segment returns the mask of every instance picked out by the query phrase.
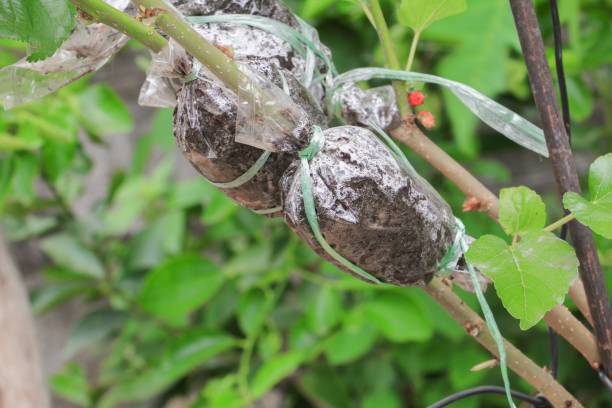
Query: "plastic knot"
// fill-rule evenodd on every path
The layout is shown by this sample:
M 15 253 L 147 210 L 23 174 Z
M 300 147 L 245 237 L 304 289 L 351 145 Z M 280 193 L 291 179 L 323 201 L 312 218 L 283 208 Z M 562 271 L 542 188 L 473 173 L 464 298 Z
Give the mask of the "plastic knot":
M 319 152 L 322 147 L 324 143 L 325 139 L 324 133 L 320 127 L 315 125 L 313 128 L 313 135 L 311 139 L 310 144 L 305 148 L 299 152 L 299 157 L 308 161 L 312 160 L 313 157 Z
M 202 67 L 201 63 L 198 60 L 194 59 L 193 60 L 191 72 L 183 78 L 184 83 L 188 83 L 198 79 L 201 67 Z

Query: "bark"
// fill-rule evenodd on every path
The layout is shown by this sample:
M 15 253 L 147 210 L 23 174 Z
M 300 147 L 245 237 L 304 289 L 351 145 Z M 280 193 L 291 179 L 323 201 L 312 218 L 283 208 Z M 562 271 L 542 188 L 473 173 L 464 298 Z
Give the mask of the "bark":
M 48 392 L 46 387 L 39 356 L 34 329 L 34 324 L 27 293 L 23 285 L 20 274 L 11 258 L 6 244 L 0 234 L 0 327 L 2 331 L 0 338 L 0 408 L 49 408 Z

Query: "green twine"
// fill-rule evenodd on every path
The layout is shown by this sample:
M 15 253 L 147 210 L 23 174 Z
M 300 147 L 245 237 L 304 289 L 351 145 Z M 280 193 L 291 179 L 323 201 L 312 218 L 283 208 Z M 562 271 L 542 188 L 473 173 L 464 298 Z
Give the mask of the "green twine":
M 202 66 L 200 62 L 197 59 L 193 58 L 191 72 L 183 78 L 183 82 L 186 83 L 192 82 L 196 80 L 199 76 L 200 70 Z
M 324 134 L 320 127 L 314 125 L 312 138 L 308 147 L 299 152 L 300 164 L 300 178 L 304 209 L 307 220 L 315 238 L 319 244 L 334 260 L 368 281 L 378 284 L 382 283 L 376 278 L 338 253 L 327 243 L 320 230 L 313 193 L 313 189 L 309 162 L 317 154 L 324 144 Z M 312 53 L 323 60 L 332 76 L 336 76 L 337 72 L 331 60 L 308 38 L 301 33 L 284 24 L 265 17 L 246 15 L 215 15 L 207 16 L 188 17 L 189 21 L 195 24 L 203 24 L 217 22 L 225 22 L 245 24 L 267 31 L 286 41 L 298 52 L 307 59 L 307 67 L 314 67 Z M 515 408 L 511 393 L 507 365 L 507 358 L 504 342 L 492 312 L 481 289 L 476 272 L 471 264 L 466 260 L 467 268 L 479 303 L 487 325 L 497 345 L 501 372 L 507 399 L 510 407 Z M 513 122 L 518 121 L 519 132 L 514 132 L 524 137 L 512 138 L 524 146 L 546 156 L 548 152 L 542 148 L 540 130 L 500 105 L 494 103 L 495 114 L 513 118 Z M 437 83 L 441 85 L 450 86 L 451 90 L 482 119 L 491 125 L 491 119 L 465 101 L 476 94 L 477 99 L 485 99 L 491 106 L 493 102 L 465 85 L 424 74 L 416 74 L 417 77 L 411 79 Z M 465 238 L 465 228 L 462 222 L 456 218 L 456 231 L 453 243 L 440 262 L 440 274 L 451 274 L 459 253 L 467 253 L 468 247 Z M 411 173 L 417 174 L 401 150 L 382 128 L 373 123 L 367 123 L 371 128 L 384 140 L 402 168 Z M 250 169 L 231 183 L 211 183 L 220 188 L 235 188 L 249 181 L 265 164 L 270 154 L 267 150 Z M 368 73 L 364 76 L 398 77 L 398 72 L 380 69 L 363 69 L 344 74 L 342 80 L 334 82 L 334 92 L 338 89 L 341 83 L 357 80 L 350 75 L 354 73 Z M 199 68 L 194 65 L 194 69 L 184 80 L 188 82 L 197 79 Z M 259 214 L 268 214 L 280 211 L 281 207 L 254 211 Z M 310 85 L 313 80 L 312 75 L 307 72 L 306 84 Z M 283 86 L 287 91 L 286 80 L 283 75 Z M 300 21 L 302 28 L 309 27 L 306 23 Z M 406 79 L 412 73 L 401 73 Z M 313 81 L 321 81 L 322 76 Z
M 330 58 L 316 45 L 313 39 L 309 38 L 301 32 L 285 24 L 269 18 L 261 16 L 242 14 L 219 14 L 207 16 L 193 16 L 185 18 L 192 24 L 229 23 L 247 25 L 265 31 L 274 35 L 289 44 L 293 50 L 306 59 L 306 76 L 303 81 L 303 86 L 308 87 L 313 83 L 317 83 L 328 75 L 321 75 L 317 78 L 313 78 L 312 74 L 316 68 L 316 61 L 313 55 L 321 59 L 327 68 L 328 74 L 332 76 L 337 76 L 338 72 Z M 314 34 L 315 30 L 302 20 L 298 20 L 303 30 Z
M 480 306 L 485 318 L 485 321 L 497 346 L 499 357 L 500 369 L 502 376 L 506 397 L 511 408 L 516 408 L 512 398 L 510 384 L 507 367 L 507 359 L 504 340 L 500 332 L 493 314 L 489 305 L 486 300 L 483 293 L 475 270 L 469 261 L 465 260 L 466 265 Z M 461 250 L 464 254 L 468 251 L 468 246 L 465 239 L 465 228 L 462 222 L 456 217 L 457 230 L 461 232 L 460 246 Z
M 325 141 L 323 132 L 320 127 L 314 126 L 313 130 L 314 134 L 308 147 L 299 152 L 300 164 L 300 178 L 304 209 L 308 223 L 317 241 L 326 252 L 335 260 L 356 274 L 369 281 L 378 284 L 382 283 L 379 280 L 358 266 L 349 261 L 333 249 L 326 241 L 321 233 L 318 222 L 313 193 L 313 189 L 309 161 L 317 154 L 324 144 Z
M 243 174 L 234 180 L 229 182 L 214 182 L 210 181 L 214 186 L 223 189 L 227 189 L 236 188 L 244 184 L 252 179 L 261 169 L 264 166 L 271 154 L 271 151 L 264 151 L 254 164 Z

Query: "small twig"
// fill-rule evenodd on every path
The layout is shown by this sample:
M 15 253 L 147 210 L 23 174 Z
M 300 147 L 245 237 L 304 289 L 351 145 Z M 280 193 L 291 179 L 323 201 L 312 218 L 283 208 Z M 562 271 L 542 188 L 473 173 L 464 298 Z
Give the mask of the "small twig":
M 557 221 L 551 224 L 544 228 L 545 231 L 552 232 L 568 223 L 576 218 L 576 216 L 572 213 L 570 213 Z
M 566 129 L 559 111 L 555 93 L 536 14 L 531 0 L 509 0 L 512 10 L 526 64 L 535 102 L 538 107 L 554 173 L 561 195 L 568 191 L 580 192 L 580 185 L 574 157 L 573 157 Z M 580 263 L 580 272 L 594 323 L 594 329 L 605 371 L 608 375 L 612 374 L 612 310 L 610 306 L 609 295 L 601 269 L 593 237 L 591 231 L 577 221 L 572 221 L 569 226 L 576 253 Z
M 456 185 L 469 197 L 475 197 L 479 203 L 478 209 L 486 213 L 493 219 L 497 221 L 498 215 L 498 198 L 475 177 L 460 164 L 433 142 L 401 111 L 404 119 L 399 127 L 391 131 L 392 136 L 409 147 L 432 165 Z M 385 20 L 377 0 L 370 0 L 368 3 L 373 14 L 377 31 L 385 53 L 386 62 L 389 68 L 399 69 L 399 63 L 393 47 Z M 566 321 L 575 323 L 575 327 L 567 327 L 567 331 L 558 333 L 565 338 L 572 338 L 572 332 L 581 332 L 587 329 L 576 319 L 572 320 L 568 315 Z M 584 304 L 585 295 L 581 294 L 579 285 L 574 284 L 575 288 L 569 292 L 576 304 Z M 399 93 L 395 87 L 398 106 L 401 110 L 401 102 L 405 102 L 404 93 Z M 561 309 L 561 306 L 557 306 L 556 314 L 572 314 L 566 309 Z M 580 351 L 583 355 L 587 352 Z
M 155 29 L 142 23 L 134 18 L 124 13 L 109 5 L 102 0 L 70 0 L 75 6 L 89 15 L 95 20 L 114 28 L 119 31 L 142 43 L 144 45 L 155 52 L 159 52 L 167 45 L 167 41 L 163 37 L 157 33 Z
M 411 71 L 414 60 L 416 53 L 417 46 L 420 38 L 421 32 L 422 31 L 415 31 L 414 34 L 411 44 L 411 45 L 407 62 L 405 69 L 407 71 Z
M 518 375 L 543 394 L 554 407 L 564 408 L 569 407 L 575 408 L 582 407 L 581 403 L 574 397 L 545 370 L 537 365 L 509 342 L 505 340 L 505 346 L 507 353 L 508 367 Z M 498 350 L 495 341 L 482 318 L 461 300 L 444 281 L 436 278 L 425 289 L 426 293 L 449 312 L 449 313 L 466 331 L 470 335 L 496 357 L 498 357 Z
M 367 0 L 368 7 L 371 14 L 374 27 L 379 37 L 385 56 L 389 68 L 398 70 L 401 69 L 399 61 L 397 57 L 388 27 L 378 0 Z M 406 100 L 407 90 L 405 83 L 402 81 L 392 81 L 398 107 L 402 116 L 405 117 L 410 114 L 410 109 Z

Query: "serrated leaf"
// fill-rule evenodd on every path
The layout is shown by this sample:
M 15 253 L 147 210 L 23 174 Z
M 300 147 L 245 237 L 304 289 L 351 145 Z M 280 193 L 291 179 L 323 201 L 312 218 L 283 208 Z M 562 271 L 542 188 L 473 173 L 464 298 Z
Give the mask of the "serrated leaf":
M 430 25 L 435 22 L 460 13 L 466 10 L 467 5 L 465 0 L 402 0 L 398 13 L 398 19 L 400 23 L 411 28 L 416 32 L 422 32 Z
M 132 130 L 134 124 L 130 113 L 120 97 L 116 94 L 114 90 L 107 85 L 103 84 L 98 84 L 89 87 L 79 94 L 79 105 L 82 121 L 89 132 L 99 135 L 111 133 L 126 133 Z
M 118 403 L 126 401 L 142 401 L 161 392 L 195 368 L 217 355 L 230 349 L 236 345 L 235 339 L 225 334 L 216 334 L 203 331 L 197 331 L 189 333 L 171 341 L 160 358 L 148 366 L 144 371 L 121 382 L 115 386 L 106 394 L 102 398 L 98 406 L 100 408 L 108 408 L 115 407 Z
M 469 85 L 491 98 L 495 97 L 506 89 L 508 65 L 508 56 L 511 49 L 519 45 L 510 10 L 505 0 L 489 0 L 487 1 L 470 1 L 466 12 L 439 22 L 428 29 L 426 34 L 427 38 L 454 44 L 451 52 L 440 60 L 435 68 L 437 75 Z M 476 157 L 479 150 L 480 141 L 476 130 L 478 120 L 449 90 L 443 89 L 444 104 L 451 121 L 452 133 L 461 152 L 471 158 Z M 497 69 L 489 69 L 493 65 Z M 473 27 L 480 27 L 476 31 Z
M 469 262 L 473 263 L 480 271 L 493 280 L 497 293 L 505 307 L 511 315 L 520 320 L 521 329 L 526 330 L 540 321 L 546 312 L 562 302 L 571 284 L 577 276 L 578 262 L 573 249 L 568 243 L 545 231 L 529 231 L 524 234 L 519 242 L 510 247 L 503 239 L 490 235 L 485 235 L 473 243 L 466 255 Z
M 28 44 L 29 55 L 28 60 L 35 61 L 43 59 L 53 54 L 56 50 L 69 35 L 75 24 L 75 7 L 66 0 L 3 0 L 0 9 L 0 37 L 24 42 Z
M 420 304 L 416 302 L 409 297 L 398 293 L 389 292 L 377 294 L 378 296 L 364 304 L 364 311 L 369 323 L 376 327 L 385 337 L 392 341 L 398 342 L 415 341 L 425 341 L 431 338 L 433 334 L 433 323 L 427 311 L 422 309 Z
M 224 278 L 219 267 L 209 260 L 198 255 L 187 254 L 170 259 L 148 274 L 144 282 L 137 301 L 143 309 L 174 325 L 185 325 L 189 313 L 202 305 L 220 289 Z
M 596 159 L 590 167 L 588 184 L 589 183 L 590 201 L 577 194 L 572 192 L 566 193 L 563 198 L 564 207 L 572 212 L 581 223 L 587 226 L 595 232 L 609 239 L 612 239 L 612 153 L 609 153 Z
M 499 222 L 506 233 L 510 235 L 522 234 L 530 230 L 538 230 L 544 228 L 546 221 L 546 207 L 540 196 L 532 190 L 524 186 L 508 188 L 500 190 L 499 213 Z
M 272 388 L 279 382 L 297 369 L 306 356 L 302 353 L 297 351 L 291 351 L 286 353 L 277 355 L 265 362 L 256 372 L 251 386 L 251 393 L 254 398 L 259 398 Z

